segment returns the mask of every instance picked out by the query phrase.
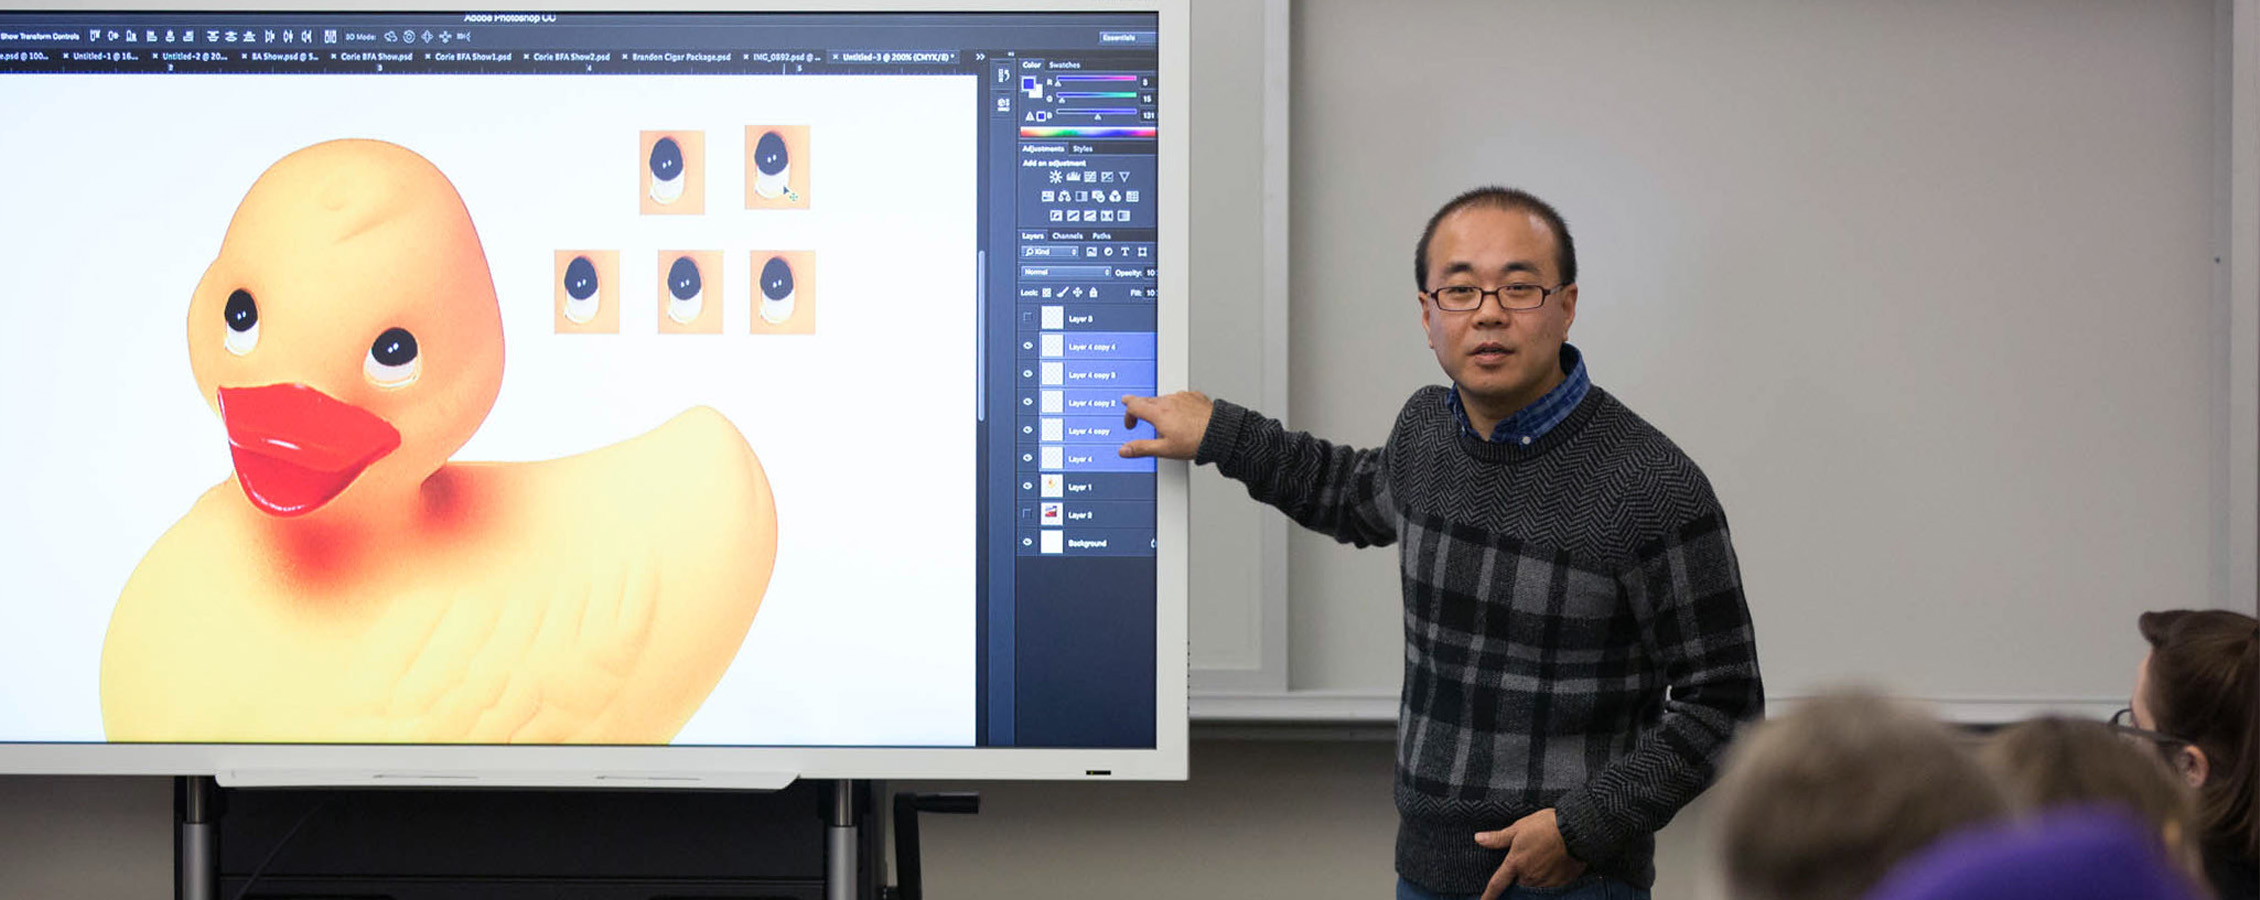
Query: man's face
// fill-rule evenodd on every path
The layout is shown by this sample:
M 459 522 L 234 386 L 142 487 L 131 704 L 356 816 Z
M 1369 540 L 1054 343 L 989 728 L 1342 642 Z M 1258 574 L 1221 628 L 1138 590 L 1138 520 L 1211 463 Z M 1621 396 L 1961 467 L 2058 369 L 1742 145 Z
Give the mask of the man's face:
M 1421 297 L 1422 321 L 1430 346 L 1445 372 L 1471 400 L 1504 415 L 1528 405 L 1560 383 L 1559 350 L 1575 317 L 1576 288 L 1572 285 L 1548 297 L 1540 308 L 1506 311 L 1497 295 L 1484 298 L 1477 310 L 1442 311 L 1426 296 Z M 1470 285 L 1488 290 L 1519 283 L 1551 288 L 1559 283 L 1555 237 L 1542 219 L 1525 211 L 1469 206 L 1441 220 L 1430 244 L 1426 291 L 1450 285 Z

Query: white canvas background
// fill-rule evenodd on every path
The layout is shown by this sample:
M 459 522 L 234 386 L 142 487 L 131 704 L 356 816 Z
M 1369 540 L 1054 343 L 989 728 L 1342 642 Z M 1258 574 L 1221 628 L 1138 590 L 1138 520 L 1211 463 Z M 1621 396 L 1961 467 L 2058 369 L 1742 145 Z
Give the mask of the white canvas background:
M 100 741 L 98 663 L 111 607 L 132 566 L 200 493 L 229 475 L 223 428 L 199 398 L 186 360 L 186 303 L 246 188 L 275 159 L 319 141 L 357 136 L 399 142 L 432 160 L 460 190 L 479 230 L 503 309 L 507 363 L 499 401 L 458 460 L 541 460 L 583 452 L 640 434 L 693 404 L 717 407 L 747 436 L 775 489 L 781 527 L 776 571 L 740 656 L 676 743 L 879 745 L 969 745 L 974 725 L 975 92 L 972 77 L 601 76 L 102 76 L 11 77 L 0 90 L 0 172 L 10 173 L 0 212 L 0 278 L 18 326 L 0 360 L 0 741 Z M 619 249 L 620 335 L 553 335 L 552 256 L 557 249 Z M 644 217 L 637 212 L 640 130 L 705 131 L 706 214 Z M 803 123 L 811 128 L 809 210 L 744 210 L 744 126 Z M 723 250 L 724 335 L 656 334 L 658 250 Z M 815 336 L 750 335 L 750 250 L 814 250 Z

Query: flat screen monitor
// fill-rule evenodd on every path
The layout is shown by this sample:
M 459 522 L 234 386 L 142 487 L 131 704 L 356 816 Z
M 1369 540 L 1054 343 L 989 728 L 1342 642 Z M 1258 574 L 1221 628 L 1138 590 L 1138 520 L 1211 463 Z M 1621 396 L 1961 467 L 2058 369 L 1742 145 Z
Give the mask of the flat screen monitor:
M 0 359 L 0 772 L 214 774 L 228 784 L 439 783 L 756 786 L 796 777 L 1183 778 L 1185 742 L 1185 467 L 1117 456 L 1129 437 L 1120 398 L 1182 388 L 1186 371 L 1186 11 L 1175 1 L 1038 9 L 889 8 L 879 3 L 825 8 L 477 11 L 364 7 L 0 9 L 0 168 L 10 182 L 0 234 L 17 328 Z

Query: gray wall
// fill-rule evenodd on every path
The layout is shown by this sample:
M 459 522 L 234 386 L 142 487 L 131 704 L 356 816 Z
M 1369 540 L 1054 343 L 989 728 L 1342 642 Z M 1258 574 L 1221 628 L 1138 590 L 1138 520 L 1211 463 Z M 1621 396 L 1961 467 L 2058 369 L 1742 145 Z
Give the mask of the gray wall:
M 172 788 L 168 778 L 0 776 L 0 898 L 116 898 L 120 900 L 165 900 L 172 897 Z

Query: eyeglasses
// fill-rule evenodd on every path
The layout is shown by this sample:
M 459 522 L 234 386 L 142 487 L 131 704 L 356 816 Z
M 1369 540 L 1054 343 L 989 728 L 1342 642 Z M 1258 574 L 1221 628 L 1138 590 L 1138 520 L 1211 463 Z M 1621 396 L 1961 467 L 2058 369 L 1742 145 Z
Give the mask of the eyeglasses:
M 1543 305 L 1547 298 L 1567 287 L 1566 283 L 1549 288 L 1529 283 L 1513 283 L 1494 289 L 1484 289 L 1471 285 L 1449 285 L 1425 293 L 1439 310 L 1459 312 L 1479 310 L 1484 299 L 1496 295 L 1502 309 L 1511 310 L 1535 309 Z
M 2178 747 L 2191 745 L 2191 741 L 2163 733 L 2141 728 L 2135 725 L 2131 707 L 2121 709 L 2114 713 L 2108 722 L 2109 728 L 2125 737 L 2147 741 L 2158 746 L 2162 752 L 2169 752 Z

